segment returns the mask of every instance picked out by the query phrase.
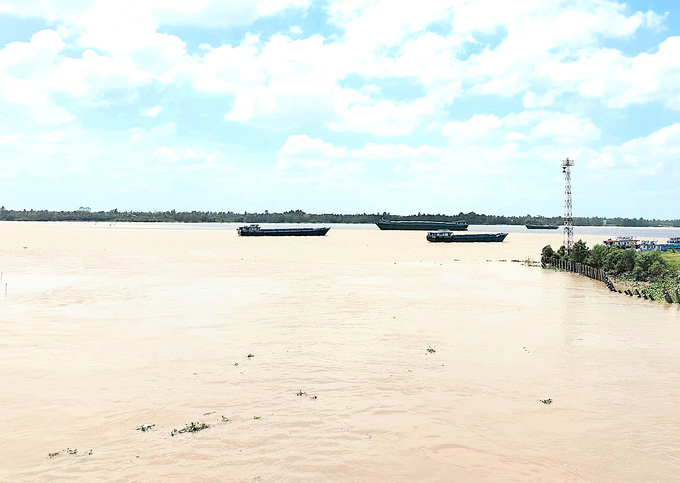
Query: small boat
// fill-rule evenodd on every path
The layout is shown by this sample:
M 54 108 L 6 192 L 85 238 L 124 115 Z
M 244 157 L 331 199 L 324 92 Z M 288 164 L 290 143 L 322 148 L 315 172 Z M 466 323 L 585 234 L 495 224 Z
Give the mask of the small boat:
M 313 228 L 286 228 L 264 229 L 257 224 L 250 224 L 252 225 L 240 227 L 237 229 L 239 236 L 325 236 L 330 229 L 330 227 Z
M 545 225 L 531 224 L 527 224 L 524 226 L 528 229 L 536 230 L 537 229 L 545 230 L 546 229 L 556 229 L 560 228 L 556 225 Z
M 667 242 L 666 244 L 662 244 L 658 245 L 658 249 L 664 252 L 672 249 L 673 250 L 680 251 L 680 237 L 671 237 Z
M 403 221 L 381 220 L 374 223 L 382 230 L 417 230 L 421 231 L 432 230 L 438 230 L 445 229 L 453 231 L 464 231 L 468 229 L 469 224 L 464 221 L 443 222 L 431 221 L 420 221 L 416 220 L 410 221 Z
M 608 246 L 613 246 L 624 249 L 635 248 L 639 245 L 639 241 L 637 238 L 630 236 L 620 236 L 615 239 L 610 239 L 604 240 L 603 243 Z
M 431 232 L 427 234 L 427 240 L 431 242 L 462 242 L 466 243 L 473 242 L 503 242 L 508 233 L 482 234 L 456 234 L 448 230 L 440 230 L 436 232 Z

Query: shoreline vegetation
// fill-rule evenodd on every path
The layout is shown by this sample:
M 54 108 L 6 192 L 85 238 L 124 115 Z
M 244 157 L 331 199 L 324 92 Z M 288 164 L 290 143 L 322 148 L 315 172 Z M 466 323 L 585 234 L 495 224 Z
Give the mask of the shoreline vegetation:
M 597 244 L 592 249 L 588 248 L 585 242 L 579 240 L 568 255 L 564 246 L 555 252 L 550 245 L 544 247 L 541 254 L 541 264 L 545 266 L 556 267 L 558 261 L 563 260 L 583 265 L 598 270 L 602 270 L 623 290 L 633 290 L 638 289 L 652 295 L 655 300 L 664 300 L 664 293 L 676 294 L 680 287 L 680 254 L 672 250 L 668 252 L 652 251 L 638 252 L 633 249 L 621 249 L 616 247 Z
M 115 209 L 108 211 L 92 211 L 86 206 L 74 211 L 26 210 L 7 210 L 3 205 L 0 209 L 0 221 L 46 221 L 105 222 L 152 222 L 175 223 L 328 223 L 351 224 L 371 224 L 382 219 L 405 221 L 413 220 L 436 221 L 465 221 L 472 225 L 521 225 L 530 224 L 563 225 L 563 217 L 486 215 L 473 212 L 465 213 L 461 212 L 456 215 L 419 213 L 410 215 L 394 215 L 387 212 L 379 213 L 335 214 L 331 213 L 321 214 L 307 213 L 301 210 L 294 210 L 279 212 L 252 213 L 199 211 L 119 211 Z M 578 226 L 666 227 L 680 227 L 680 219 L 668 220 L 633 218 L 575 217 L 574 224 Z

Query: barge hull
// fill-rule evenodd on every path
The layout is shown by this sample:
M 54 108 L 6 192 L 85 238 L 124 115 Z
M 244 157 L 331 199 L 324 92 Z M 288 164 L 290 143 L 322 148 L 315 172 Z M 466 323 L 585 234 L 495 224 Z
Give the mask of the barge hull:
M 257 231 L 243 231 L 239 232 L 239 236 L 259 236 L 257 237 L 266 236 L 325 236 L 330 229 L 329 227 L 327 228 L 299 229 L 261 229 Z
M 508 233 L 490 234 L 478 234 L 456 235 L 444 235 L 437 233 L 428 233 L 427 238 L 428 242 L 459 243 L 470 243 L 479 242 L 483 243 L 502 242 L 507 237 Z
M 467 223 L 430 222 L 404 221 L 379 221 L 374 223 L 379 227 L 380 230 L 398 230 L 402 231 L 406 230 L 411 231 L 427 231 L 445 229 L 452 231 L 465 231 L 469 228 Z

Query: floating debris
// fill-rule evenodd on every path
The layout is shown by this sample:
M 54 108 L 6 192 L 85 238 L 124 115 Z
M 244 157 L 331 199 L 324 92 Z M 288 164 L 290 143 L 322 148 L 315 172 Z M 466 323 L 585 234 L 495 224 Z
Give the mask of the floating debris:
M 430 346 L 429 348 L 428 346 L 427 352 L 430 353 L 434 353 L 436 352 L 435 348 L 434 348 Z
M 310 396 L 310 399 L 317 399 L 317 397 L 315 394 L 314 396 Z
M 238 367 L 239 363 L 237 361 L 236 363 L 235 361 L 234 366 Z
M 296 396 L 306 396 L 307 394 L 307 393 L 302 391 L 301 389 L 300 391 L 296 393 Z
M 63 452 L 63 453 L 74 456 L 88 456 L 93 454 L 93 450 L 91 448 L 90 450 L 83 453 L 78 454 L 78 450 L 76 449 L 67 448 L 66 450 L 59 451 L 52 453 L 48 453 L 48 458 L 52 458 L 55 457 Z
M 183 428 L 179 430 L 175 429 L 172 430 L 171 435 L 173 438 L 176 434 L 187 433 L 192 433 L 207 429 L 211 426 L 207 425 L 209 424 L 197 422 L 199 423 L 190 422 L 192 423 L 188 424 Z
M 250 352 L 247 357 L 250 358 L 256 357 L 253 355 L 255 354 L 250 354 Z
M 254 420 L 258 420 L 261 419 L 261 416 L 254 416 L 253 418 Z
M 229 419 L 222 415 L 221 418 L 223 423 L 224 421 L 225 423 L 230 421 Z
M 216 411 L 214 411 L 210 412 L 204 413 L 204 417 L 205 416 L 212 414 L 215 414 Z
M 156 424 L 143 424 L 139 427 L 135 428 L 137 430 L 144 432 L 150 431 L 155 425 Z
M 539 399 L 540 402 L 547 405 L 552 404 L 553 400 L 550 398 L 546 399 Z

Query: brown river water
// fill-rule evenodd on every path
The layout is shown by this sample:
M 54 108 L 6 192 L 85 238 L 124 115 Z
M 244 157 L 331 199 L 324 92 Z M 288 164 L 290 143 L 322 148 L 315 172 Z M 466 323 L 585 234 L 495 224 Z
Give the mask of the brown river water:
M 431 244 L 422 232 L 381 232 L 375 229 L 332 229 L 325 238 L 239 238 L 234 230 L 173 226 L 0 222 L 0 481 L 167 482 L 461 482 L 596 481 L 633 482 L 680 481 L 680 307 L 612 294 L 600 283 L 575 275 L 528 267 L 510 260 L 538 257 L 544 244 L 561 245 L 561 232 L 511 233 L 502 244 Z M 190 422 L 206 422 L 210 429 L 170 436 Z M 149 432 L 135 430 L 142 424 L 155 424 Z M 603 236 L 583 236 L 591 246 Z

